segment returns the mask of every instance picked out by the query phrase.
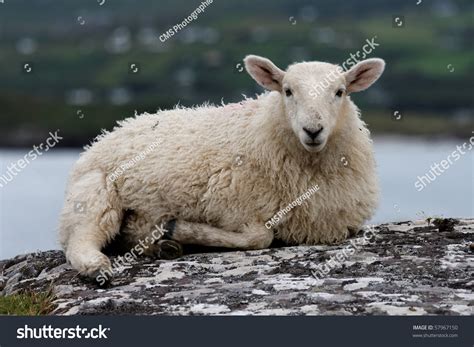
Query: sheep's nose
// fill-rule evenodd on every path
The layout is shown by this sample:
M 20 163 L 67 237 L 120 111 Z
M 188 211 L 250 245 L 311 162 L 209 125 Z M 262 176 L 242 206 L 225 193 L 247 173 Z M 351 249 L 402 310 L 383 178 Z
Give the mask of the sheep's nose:
M 305 127 L 303 127 L 303 129 L 308 136 L 314 141 L 318 135 L 322 132 L 324 128 L 322 126 L 317 130 L 313 129 L 309 129 Z

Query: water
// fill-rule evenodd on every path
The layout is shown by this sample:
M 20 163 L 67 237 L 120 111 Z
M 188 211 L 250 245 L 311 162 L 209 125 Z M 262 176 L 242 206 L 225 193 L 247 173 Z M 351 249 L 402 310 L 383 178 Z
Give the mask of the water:
M 376 223 L 424 218 L 429 216 L 474 217 L 474 150 L 463 155 L 448 169 L 419 193 L 414 185 L 417 177 L 426 174 L 434 162 L 438 163 L 455 150 L 457 145 L 462 145 L 463 141 L 426 142 L 401 138 L 379 138 L 374 140 L 378 167 L 378 172 L 382 189 L 382 199 L 378 210 L 371 223 Z M 0 259 L 7 258 L 21 253 L 59 248 L 57 241 L 57 223 L 63 200 L 68 173 L 79 154 L 79 150 L 67 150 L 53 149 L 31 163 L 9 183 L 0 190 Z M 8 165 L 24 156 L 30 149 L 22 150 L 0 150 L 0 175 L 4 174 Z

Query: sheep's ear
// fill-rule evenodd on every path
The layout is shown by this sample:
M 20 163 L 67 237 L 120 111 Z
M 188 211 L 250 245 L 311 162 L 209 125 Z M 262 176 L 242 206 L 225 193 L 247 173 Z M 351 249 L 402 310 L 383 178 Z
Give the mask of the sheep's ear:
M 269 59 L 253 55 L 248 55 L 244 60 L 245 65 L 247 72 L 251 75 L 253 79 L 263 87 L 267 89 L 271 90 L 282 91 L 282 82 L 285 72 L 280 69 L 272 63 Z
M 358 63 L 348 71 L 345 74 L 347 93 L 361 91 L 366 89 L 370 86 L 380 77 L 384 70 L 385 66 L 384 60 L 377 58 L 371 58 Z

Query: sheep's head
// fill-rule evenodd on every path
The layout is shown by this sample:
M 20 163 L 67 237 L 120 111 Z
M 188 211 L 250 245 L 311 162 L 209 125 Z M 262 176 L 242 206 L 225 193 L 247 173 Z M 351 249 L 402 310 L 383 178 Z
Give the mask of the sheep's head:
M 282 97 L 286 116 L 293 131 L 305 149 L 310 152 L 318 152 L 322 150 L 336 127 L 339 119 L 351 102 L 348 96 L 350 93 L 365 90 L 377 80 L 383 72 L 386 63 L 381 59 L 375 58 L 362 61 L 356 64 L 346 72 L 339 66 L 322 62 L 306 62 L 290 65 L 286 71 L 281 70 L 266 58 L 250 55 L 245 58 L 245 65 L 248 72 L 260 85 L 269 90 L 278 91 Z

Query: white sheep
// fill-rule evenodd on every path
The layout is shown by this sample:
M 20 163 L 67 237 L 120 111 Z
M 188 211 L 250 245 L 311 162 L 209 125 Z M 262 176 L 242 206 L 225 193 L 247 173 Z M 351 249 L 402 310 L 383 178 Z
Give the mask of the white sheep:
M 269 246 L 275 237 L 291 244 L 336 243 L 346 238 L 372 216 L 377 204 L 378 189 L 372 145 L 369 132 L 349 94 L 366 89 L 382 75 L 385 64 L 382 59 L 370 59 L 359 62 L 346 72 L 336 65 L 320 62 L 306 62 L 293 64 L 284 72 L 266 58 L 251 55 L 244 58 L 247 72 L 260 84 L 271 91 L 238 103 L 218 107 L 206 105 L 194 108 L 181 108 L 125 119 L 111 132 L 105 132 L 82 154 L 72 171 L 67 190 L 67 196 L 60 222 L 60 241 L 72 266 L 84 275 L 95 276 L 112 265 L 101 251 L 120 232 L 144 246 L 137 253 L 153 254 L 160 251 L 160 242 L 147 245 L 144 241 L 156 225 L 167 223 L 171 238 L 181 244 L 193 244 L 244 249 L 261 249 Z M 320 188 L 299 205 L 295 205 L 271 230 L 265 226 L 278 212 L 315 185 Z M 313 90 L 323 80 L 327 82 L 324 89 Z

